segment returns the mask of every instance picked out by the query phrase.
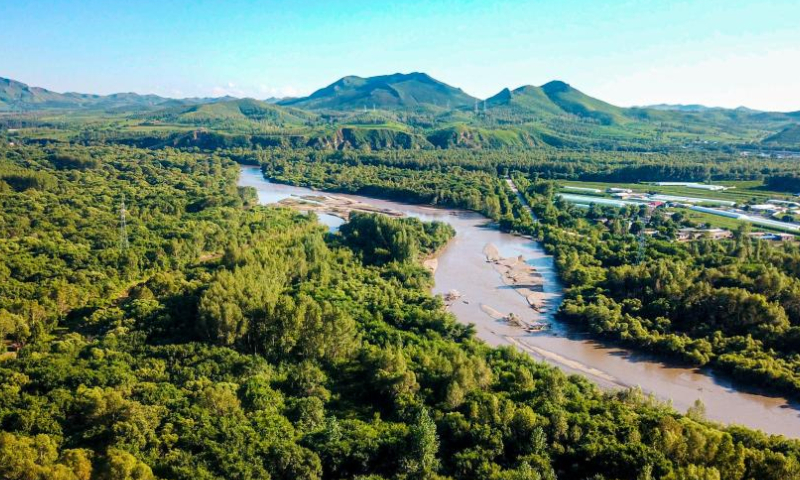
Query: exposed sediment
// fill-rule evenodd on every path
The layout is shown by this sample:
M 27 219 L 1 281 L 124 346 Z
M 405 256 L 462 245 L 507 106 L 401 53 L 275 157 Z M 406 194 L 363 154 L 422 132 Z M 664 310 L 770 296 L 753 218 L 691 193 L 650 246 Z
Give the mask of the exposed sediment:
M 324 194 L 316 195 L 292 196 L 282 200 L 277 204 L 303 211 L 310 211 L 332 215 L 347 220 L 352 212 L 379 213 L 394 217 L 403 217 L 403 213 L 393 210 L 385 208 L 381 208 L 356 200 L 344 197 Z
M 496 271 L 500 274 L 504 284 L 512 288 L 519 294 L 526 298 L 529 305 L 535 310 L 539 312 L 544 311 L 546 297 L 543 291 L 544 279 L 542 275 L 537 271 L 535 267 L 527 263 L 522 256 L 505 258 L 501 257 L 496 246 L 490 243 L 484 247 L 484 253 L 488 262 L 492 263 Z

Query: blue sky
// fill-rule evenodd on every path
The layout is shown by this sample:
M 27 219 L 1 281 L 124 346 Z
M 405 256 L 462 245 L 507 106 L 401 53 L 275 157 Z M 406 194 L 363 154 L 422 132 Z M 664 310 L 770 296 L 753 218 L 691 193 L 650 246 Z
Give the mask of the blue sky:
M 349 73 L 364 76 L 398 72 L 422 71 L 483 98 L 504 88 L 561 79 L 595 97 L 623 106 L 659 103 L 698 103 L 729 107 L 744 106 L 773 110 L 800 110 L 800 0 L 597 1 L 579 0 L 422 1 L 304 0 L 269 1 L 95 0 L 0 0 L 0 75 L 54 90 L 99 93 L 131 91 L 181 97 L 230 95 L 263 97 L 307 94 Z

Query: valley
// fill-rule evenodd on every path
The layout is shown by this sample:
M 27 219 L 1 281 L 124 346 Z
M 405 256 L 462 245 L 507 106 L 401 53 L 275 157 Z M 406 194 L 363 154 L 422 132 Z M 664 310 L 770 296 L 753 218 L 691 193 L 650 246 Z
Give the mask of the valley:
M 0 281 L 0 477 L 34 470 L 40 478 L 88 480 L 176 478 L 548 479 L 800 479 L 800 244 L 796 238 L 800 181 L 792 144 L 796 113 L 666 106 L 622 108 L 589 96 L 562 81 L 504 90 L 483 101 L 420 72 L 365 77 L 348 76 L 306 97 L 265 101 L 230 97 L 174 99 L 154 96 L 61 94 L 7 80 L 0 82 Z

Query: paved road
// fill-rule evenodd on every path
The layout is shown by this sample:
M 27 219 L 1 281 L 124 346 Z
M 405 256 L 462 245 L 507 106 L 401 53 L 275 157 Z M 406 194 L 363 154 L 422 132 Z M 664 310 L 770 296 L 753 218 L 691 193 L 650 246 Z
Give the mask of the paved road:
M 538 221 L 527 201 L 524 197 L 519 191 L 517 187 L 511 178 L 507 177 L 506 182 L 510 188 L 516 195 L 519 200 L 526 211 L 530 214 L 534 221 Z

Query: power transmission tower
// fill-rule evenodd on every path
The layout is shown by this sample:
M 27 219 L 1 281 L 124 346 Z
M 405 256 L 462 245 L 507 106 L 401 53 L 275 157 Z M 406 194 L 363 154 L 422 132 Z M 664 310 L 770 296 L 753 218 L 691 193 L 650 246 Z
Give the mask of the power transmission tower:
M 119 211 L 120 219 L 120 237 L 119 241 L 121 250 L 126 250 L 129 246 L 129 242 L 128 238 L 126 216 L 125 199 L 123 194 L 121 203 Z
M 641 230 L 638 234 L 638 242 L 637 257 L 636 264 L 639 265 L 645 260 L 646 248 L 647 235 L 645 233 L 646 228 L 650 221 L 652 211 L 650 206 L 647 206 L 645 212 L 643 219 L 643 226 Z

